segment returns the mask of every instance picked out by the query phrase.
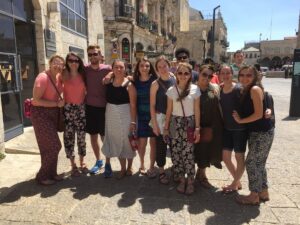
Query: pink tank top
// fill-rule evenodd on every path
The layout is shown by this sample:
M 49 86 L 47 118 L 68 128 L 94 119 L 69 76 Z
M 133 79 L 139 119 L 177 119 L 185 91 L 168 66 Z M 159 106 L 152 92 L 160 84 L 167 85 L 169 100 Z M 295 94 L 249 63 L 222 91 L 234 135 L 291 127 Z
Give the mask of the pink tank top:
M 78 75 L 75 77 L 71 77 L 73 78 L 68 79 L 63 82 L 64 86 L 63 90 L 65 102 L 68 103 L 75 104 L 80 105 L 78 104 L 83 104 L 85 97 L 86 93 L 86 89 L 82 76 Z

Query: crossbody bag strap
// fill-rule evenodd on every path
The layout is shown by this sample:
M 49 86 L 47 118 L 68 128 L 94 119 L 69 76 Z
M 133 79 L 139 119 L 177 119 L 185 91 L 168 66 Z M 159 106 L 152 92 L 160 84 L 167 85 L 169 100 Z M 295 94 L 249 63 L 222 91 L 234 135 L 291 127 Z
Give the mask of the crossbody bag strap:
M 162 88 L 166 91 L 167 91 L 167 90 L 166 86 L 162 83 L 161 78 L 157 78 L 157 81 Z
M 58 95 L 60 100 L 64 100 L 63 99 L 60 94 L 57 88 L 57 87 L 51 77 L 48 75 L 49 78 L 56 91 Z
M 183 114 L 187 127 L 188 127 L 188 121 L 185 115 L 184 107 L 183 106 L 182 99 L 180 99 L 180 103 L 182 108 Z M 178 88 L 176 84 L 175 83 L 175 87 L 178 94 L 178 98 L 180 96 Z

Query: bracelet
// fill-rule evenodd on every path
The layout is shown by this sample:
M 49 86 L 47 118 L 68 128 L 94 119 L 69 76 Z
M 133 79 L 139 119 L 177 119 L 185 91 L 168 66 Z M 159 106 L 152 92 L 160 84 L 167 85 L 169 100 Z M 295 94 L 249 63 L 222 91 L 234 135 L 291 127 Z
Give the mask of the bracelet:
M 131 122 L 131 124 L 136 125 L 136 122 Z
M 197 127 L 194 129 L 199 131 L 200 129 L 200 127 Z

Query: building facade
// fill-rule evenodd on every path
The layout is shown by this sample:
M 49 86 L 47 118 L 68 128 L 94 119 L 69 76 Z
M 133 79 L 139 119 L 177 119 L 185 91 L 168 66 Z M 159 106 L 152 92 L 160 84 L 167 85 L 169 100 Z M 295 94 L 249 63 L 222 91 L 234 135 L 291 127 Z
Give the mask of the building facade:
M 86 49 L 89 44 L 99 44 L 104 51 L 104 30 L 102 12 L 101 0 L 6 0 L 0 2 L 0 46 L 1 88 L 1 102 L 0 119 L 4 124 L 0 123 L 0 146 L 3 140 L 8 140 L 22 133 L 24 125 L 30 124 L 30 121 L 23 117 L 23 103 L 24 99 L 32 97 L 32 89 L 36 75 L 48 67 L 48 61 L 52 54 L 57 54 L 64 57 L 70 51 L 77 52 L 87 63 L 87 58 Z
M 248 47 L 250 48 L 247 48 L 243 50 L 244 56 L 244 63 L 248 65 L 253 65 L 259 63 L 260 59 L 260 50 L 256 48 L 252 47 Z
M 213 19 L 205 19 L 200 11 L 190 8 L 189 25 L 189 30 L 184 32 L 180 32 L 177 36 L 177 47 L 183 47 L 188 48 L 191 54 L 190 58 L 194 60 L 198 63 L 202 63 L 206 57 L 212 57 L 212 45 L 211 47 L 212 39 L 212 35 Z M 228 46 L 229 48 L 229 44 L 227 41 L 227 28 L 222 17 L 220 13 L 218 13 L 215 20 L 215 25 L 214 48 L 214 57 L 213 57 L 216 62 L 223 62 L 227 61 L 227 57 L 226 52 Z
M 261 58 L 260 62 L 261 66 L 266 66 L 270 68 L 271 69 L 277 69 L 282 67 L 283 65 L 288 64 L 292 64 L 293 60 L 294 49 L 296 48 L 297 44 L 297 37 L 286 37 L 282 40 L 268 40 L 262 41 L 260 42 L 261 52 Z
M 113 60 L 119 58 L 131 63 L 135 63 L 137 59 L 145 55 L 152 59 L 160 54 L 164 54 L 172 58 L 177 39 L 176 34 L 178 31 L 188 29 L 188 20 L 184 19 L 188 13 L 186 9 L 188 6 L 188 0 L 182 0 L 169 1 L 153 0 L 104 0 L 103 2 L 105 10 L 103 14 L 104 18 L 105 34 L 105 57 L 106 63 L 112 63 Z

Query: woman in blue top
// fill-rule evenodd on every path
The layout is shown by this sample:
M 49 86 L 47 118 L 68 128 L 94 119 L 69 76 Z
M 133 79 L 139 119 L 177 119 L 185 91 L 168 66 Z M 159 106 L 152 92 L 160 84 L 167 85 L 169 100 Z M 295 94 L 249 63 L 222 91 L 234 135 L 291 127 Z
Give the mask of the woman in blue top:
M 151 119 L 150 110 L 150 88 L 153 81 L 157 79 L 157 76 L 155 72 L 154 68 L 151 63 L 148 59 L 144 57 L 144 58 L 140 59 L 137 64 L 135 68 L 133 78 L 134 84 L 136 88 L 137 94 L 137 114 L 138 118 L 137 129 L 137 135 L 139 139 L 138 146 L 138 151 L 140 159 L 140 167 L 139 172 L 143 175 L 147 174 L 151 178 L 156 176 L 154 168 L 155 160 L 155 136 L 152 129 L 149 125 Z M 150 138 L 150 167 L 146 174 L 144 160 L 146 148 L 148 137 Z
M 241 116 L 235 111 L 233 112 L 233 116 L 236 122 L 240 124 L 246 124 L 249 133 L 248 144 L 249 151 L 245 161 L 248 177 L 250 194 L 246 196 L 241 195 L 237 197 L 237 203 L 254 205 L 259 204 L 260 200 L 264 201 L 269 200 L 267 178 L 266 168 L 265 167 L 269 152 L 271 148 L 274 136 L 274 128 L 270 118 L 265 118 L 264 113 L 267 108 L 264 98 L 264 90 L 258 78 L 258 72 L 253 66 L 245 66 L 240 69 L 238 76 L 239 81 L 242 86 L 241 107 Z

